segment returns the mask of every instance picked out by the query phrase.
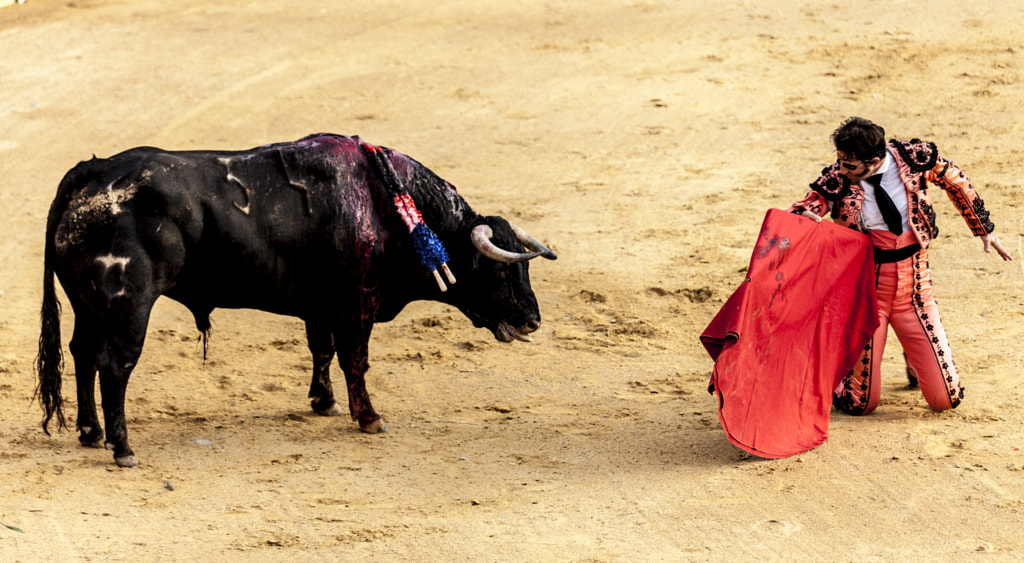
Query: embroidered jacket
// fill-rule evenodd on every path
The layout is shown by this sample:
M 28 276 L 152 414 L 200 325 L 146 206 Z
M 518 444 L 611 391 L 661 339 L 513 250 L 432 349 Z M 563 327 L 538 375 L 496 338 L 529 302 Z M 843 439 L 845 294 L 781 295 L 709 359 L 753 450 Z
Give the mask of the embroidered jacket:
M 890 141 L 889 145 L 907 193 L 909 223 L 922 247 L 927 247 L 929 242 L 939 234 L 927 184 L 932 184 L 944 190 L 975 235 L 983 235 L 994 231 L 994 225 L 989 219 L 989 212 L 962 170 L 939 155 L 935 144 L 913 139 L 909 141 Z M 794 203 L 788 210 L 796 214 L 808 210 L 822 217 L 828 212 L 835 223 L 862 231 L 866 231 L 861 221 L 864 194 L 860 184 L 852 185 L 848 179 L 839 173 L 839 164 L 835 163 L 822 170 L 821 176 L 810 185 L 811 191 L 801 200 Z

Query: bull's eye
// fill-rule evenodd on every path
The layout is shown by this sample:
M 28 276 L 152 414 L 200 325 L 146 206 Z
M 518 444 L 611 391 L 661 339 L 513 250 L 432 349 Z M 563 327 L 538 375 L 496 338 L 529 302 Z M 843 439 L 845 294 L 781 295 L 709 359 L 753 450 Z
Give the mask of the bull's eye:
M 495 270 L 495 276 L 499 279 L 503 280 L 508 278 L 511 273 L 510 269 L 510 265 L 503 263 L 496 263 Z

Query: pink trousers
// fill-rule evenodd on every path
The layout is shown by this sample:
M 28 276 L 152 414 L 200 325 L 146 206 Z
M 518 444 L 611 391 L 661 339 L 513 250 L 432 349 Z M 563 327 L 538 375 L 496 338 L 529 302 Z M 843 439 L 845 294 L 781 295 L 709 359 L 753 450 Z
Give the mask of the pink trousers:
M 939 317 L 928 266 L 927 249 L 922 248 L 911 256 L 896 262 L 875 264 L 875 272 L 879 311 L 879 325 L 855 366 L 834 390 L 833 401 L 836 408 L 855 415 L 869 414 L 878 406 L 881 391 L 880 368 L 890 325 L 904 349 L 909 369 L 917 376 L 921 391 L 930 407 L 938 411 L 947 410 L 958 406 L 963 396 L 958 373 L 952 359 L 947 338 Z M 916 244 L 912 230 L 897 236 L 888 231 L 871 231 L 872 242 L 876 249 L 894 250 Z

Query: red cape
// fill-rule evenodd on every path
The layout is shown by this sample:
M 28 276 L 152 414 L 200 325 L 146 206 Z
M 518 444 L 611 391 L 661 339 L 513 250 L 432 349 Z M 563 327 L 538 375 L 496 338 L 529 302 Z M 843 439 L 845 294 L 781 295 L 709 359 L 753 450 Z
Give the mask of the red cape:
M 820 222 L 777 209 L 768 210 L 744 281 L 699 337 L 715 363 L 710 385 L 719 395 L 719 417 L 731 443 L 760 457 L 777 458 L 803 453 L 821 444 L 826 438 L 834 388 L 857 359 L 878 325 L 871 244 L 866 235 L 826 221 Z

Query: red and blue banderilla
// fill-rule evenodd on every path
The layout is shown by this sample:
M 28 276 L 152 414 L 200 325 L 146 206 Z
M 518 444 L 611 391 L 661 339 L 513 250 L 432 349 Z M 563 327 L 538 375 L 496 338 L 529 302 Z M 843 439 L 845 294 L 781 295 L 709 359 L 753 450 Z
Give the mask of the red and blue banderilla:
M 392 198 L 396 209 L 408 228 L 416 251 L 423 265 L 430 270 L 442 292 L 448 291 L 439 270 L 442 270 L 450 285 L 457 282 L 447 265 L 449 257 L 442 243 L 436 235 L 425 223 L 413 199 L 403 187 L 391 162 L 380 147 L 364 143 L 359 144 L 368 156 L 373 159 L 381 173 L 384 184 Z

